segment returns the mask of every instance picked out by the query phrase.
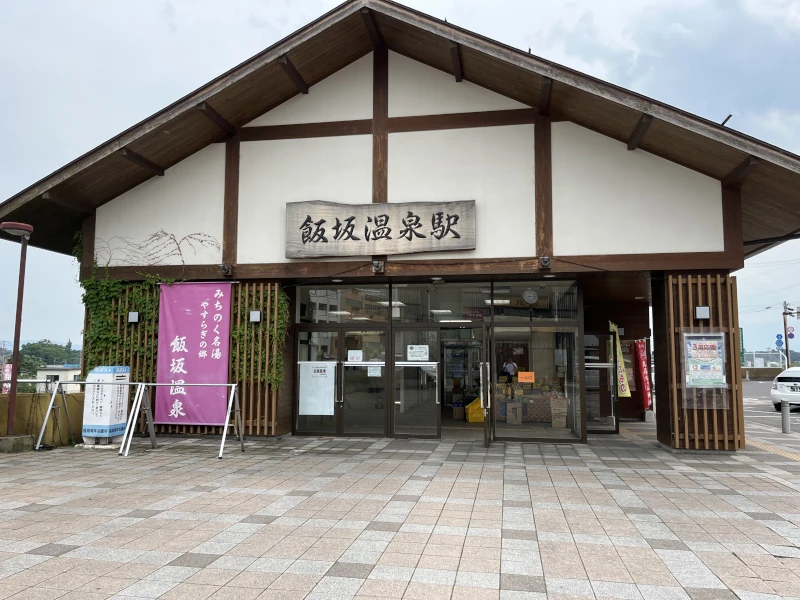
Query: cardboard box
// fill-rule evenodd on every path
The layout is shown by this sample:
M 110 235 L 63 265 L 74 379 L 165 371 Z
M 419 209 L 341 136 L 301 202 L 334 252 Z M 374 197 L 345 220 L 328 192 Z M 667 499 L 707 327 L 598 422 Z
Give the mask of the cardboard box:
M 453 418 L 456 420 L 465 420 L 465 407 L 461 406 L 462 407 L 453 407 Z

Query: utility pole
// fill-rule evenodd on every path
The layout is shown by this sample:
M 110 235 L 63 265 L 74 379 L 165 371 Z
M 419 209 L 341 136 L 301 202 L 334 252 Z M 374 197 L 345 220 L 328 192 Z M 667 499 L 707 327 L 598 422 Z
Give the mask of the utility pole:
M 784 337 L 787 366 L 787 369 L 791 367 L 790 351 L 790 347 L 789 342 L 790 341 L 787 320 L 787 316 L 796 316 L 796 312 L 794 308 L 789 306 L 785 300 L 783 306 L 783 311 Z

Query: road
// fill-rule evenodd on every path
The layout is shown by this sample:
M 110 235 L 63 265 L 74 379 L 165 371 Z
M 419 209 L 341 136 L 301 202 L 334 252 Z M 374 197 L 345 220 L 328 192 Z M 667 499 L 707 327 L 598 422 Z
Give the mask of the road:
M 770 396 L 772 382 L 743 381 L 744 412 L 746 424 L 753 423 L 773 427 L 780 431 L 781 425 L 781 414 L 774 409 Z M 800 432 L 800 407 L 793 407 L 791 411 L 791 423 L 793 432 Z

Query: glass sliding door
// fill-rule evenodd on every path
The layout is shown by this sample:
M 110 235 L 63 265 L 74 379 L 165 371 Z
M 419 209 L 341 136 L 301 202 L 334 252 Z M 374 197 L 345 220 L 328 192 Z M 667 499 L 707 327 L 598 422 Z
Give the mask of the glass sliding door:
M 613 333 L 606 334 L 586 334 L 584 338 L 585 352 L 587 433 L 618 433 L 619 422 L 618 413 L 618 401 L 615 372 L 616 366 L 615 337 Z
M 439 438 L 441 429 L 441 410 L 439 368 L 439 331 L 432 329 L 394 330 L 394 353 L 392 433 L 393 437 L 412 437 Z
M 336 331 L 298 331 L 298 361 L 297 378 L 298 400 L 296 410 L 295 432 L 302 434 L 336 435 L 338 431 L 338 411 L 340 334 Z
M 581 429 L 579 412 L 580 394 L 580 381 L 577 350 L 578 328 L 547 326 L 517 326 L 495 325 L 493 335 L 493 380 L 491 384 L 491 417 L 493 422 L 495 440 L 541 438 L 570 440 L 580 436 Z
M 345 331 L 344 336 L 342 363 L 342 386 L 340 406 L 341 412 L 341 426 L 340 435 L 359 437 L 364 436 L 384 436 L 386 429 L 385 408 L 387 400 L 386 377 L 386 330 L 374 331 Z

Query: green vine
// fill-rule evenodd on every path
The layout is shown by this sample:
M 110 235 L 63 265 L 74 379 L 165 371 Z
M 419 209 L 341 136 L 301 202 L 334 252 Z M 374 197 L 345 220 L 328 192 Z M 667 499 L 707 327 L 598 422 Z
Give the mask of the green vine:
M 83 368 L 85 376 L 92 368 L 108 363 L 117 348 L 121 348 L 123 356 L 137 353 L 140 359 L 138 373 L 131 373 L 133 379 L 140 381 L 156 381 L 150 365 L 156 365 L 157 345 L 148 342 L 157 334 L 158 322 L 158 310 L 160 290 L 159 283 L 173 283 L 154 276 L 143 274 L 144 280 L 139 282 L 125 282 L 110 278 L 107 272 L 102 276 L 98 276 L 99 269 L 95 261 L 90 277 L 82 280 L 83 294 L 82 298 L 86 309 L 86 324 L 84 332 L 84 355 Z M 139 312 L 139 335 L 129 337 L 126 344 L 121 327 L 118 333 L 118 321 L 122 310 Z M 127 307 L 121 305 L 127 289 Z
M 142 273 L 143 281 L 127 282 L 111 278 L 107 271 L 103 274 L 95 261 L 89 277 L 81 281 L 86 317 L 84 336 L 83 369 L 85 375 L 94 367 L 107 364 L 116 357 L 118 348 L 125 364 L 135 354 L 139 359 L 132 366 L 131 379 L 137 381 L 156 381 L 154 369 L 157 362 L 157 344 L 151 342 L 158 334 L 160 284 L 174 281 Z M 230 347 L 232 372 L 245 376 L 240 379 L 249 379 L 251 361 L 254 365 L 254 372 L 259 374 L 256 380 L 278 390 L 284 379 L 283 351 L 291 322 L 288 297 L 284 291 L 265 293 L 263 304 L 259 293 L 246 294 L 240 287 L 238 296 L 233 297 L 233 316 Z M 123 336 L 125 328 L 119 326 L 120 319 L 125 323 L 124 311 L 140 313 L 136 335 Z M 261 310 L 263 317 L 260 323 L 249 323 L 250 310 Z M 82 254 L 80 234 L 76 234 L 73 255 L 79 258 Z M 277 314 L 273 311 L 277 301 Z M 263 345 L 259 353 L 259 340 Z
M 266 294 L 262 305 L 260 294 L 249 294 L 245 303 L 241 298 L 234 297 L 233 320 L 231 328 L 231 353 L 234 377 L 237 370 L 241 374 L 249 375 L 251 361 L 254 365 L 254 372 L 259 374 L 256 381 L 265 382 L 274 389 L 279 388 L 284 378 L 283 351 L 290 322 L 289 301 L 286 293 L 281 290 L 277 293 L 277 319 L 272 310 L 266 311 L 267 307 L 275 307 L 276 293 L 273 291 Z M 253 310 L 263 310 L 261 323 L 249 323 L 249 313 Z M 269 335 L 269 347 L 263 347 L 259 353 L 259 341 L 265 345 Z M 272 352 L 273 343 L 275 343 L 276 352 Z

